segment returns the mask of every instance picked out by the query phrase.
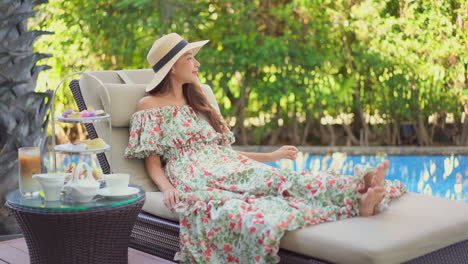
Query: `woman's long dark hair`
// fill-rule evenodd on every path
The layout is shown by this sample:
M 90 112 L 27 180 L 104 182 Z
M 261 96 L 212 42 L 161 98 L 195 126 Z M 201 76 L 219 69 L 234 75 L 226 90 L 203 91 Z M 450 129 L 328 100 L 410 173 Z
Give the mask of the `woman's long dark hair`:
M 209 122 L 216 131 L 222 133 L 228 130 L 227 125 L 223 122 L 221 120 L 217 111 L 212 108 L 207 99 L 202 89 L 199 85 L 195 85 L 191 83 L 187 83 L 182 86 L 183 90 L 183 94 L 187 101 L 190 106 L 197 112 L 207 117 Z M 171 85 L 170 74 L 168 73 L 158 85 L 147 93 L 151 95 L 156 95 L 161 94 L 163 95 L 168 93 Z

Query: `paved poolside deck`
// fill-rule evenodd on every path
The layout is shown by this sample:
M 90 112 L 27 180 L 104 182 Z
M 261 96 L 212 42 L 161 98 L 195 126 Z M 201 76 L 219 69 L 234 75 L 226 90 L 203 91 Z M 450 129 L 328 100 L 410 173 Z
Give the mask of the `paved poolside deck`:
M 30 264 L 27 246 L 24 238 L 18 238 L 16 239 L 0 242 L 0 264 Z M 158 257 L 130 248 L 129 249 L 128 254 L 129 264 L 170 264 L 175 262 L 168 261 Z

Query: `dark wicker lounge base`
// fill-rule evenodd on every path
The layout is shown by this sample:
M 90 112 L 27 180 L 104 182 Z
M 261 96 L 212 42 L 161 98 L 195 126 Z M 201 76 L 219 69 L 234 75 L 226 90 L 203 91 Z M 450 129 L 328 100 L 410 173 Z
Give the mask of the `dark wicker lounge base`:
M 170 221 L 153 215 L 142 212 L 139 215 L 135 224 L 130 240 L 130 247 L 169 260 L 173 260 L 175 254 L 179 249 L 179 223 Z M 281 263 L 308 264 L 319 264 L 328 263 L 281 249 L 279 253 L 281 259 Z
M 136 202 L 112 207 L 106 207 L 87 210 L 39 210 L 20 207 L 7 203 L 6 205 L 10 207 L 24 235 L 28 248 L 31 264 L 72 263 L 97 263 L 128 264 L 128 256 L 129 238 L 136 218 L 144 203 L 145 197 Z
M 179 224 L 147 213 L 143 212 L 139 214 L 130 239 L 130 247 L 172 261 L 175 254 L 179 249 Z M 429 263 L 433 264 L 468 263 L 468 241 L 461 242 L 409 261 L 407 264 Z M 316 259 L 282 249 L 278 252 L 281 258 L 281 263 L 302 264 L 323 264 L 328 262 Z M 80 111 L 86 109 L 86 104 L 82 96 L 78 80 L 72 80 L 69 85 Z M 109 164 L 104 155 L 97 156 L 105 174 L 110 171 Z M 86 124 L 87 131 L 92 139 L 97 137 L 96 130 L 92 124 Z
M 169 260 L 173 260 L 174 255 L 179 249 L 179 224 L 147 213 L 142 212 L 139 215 L 134 227 L 130 240 L 130 247 Z M 409 261 L 405 264 L 425 264 L 429 263 L 434 264 L 449 264 L 468 263 L 468 241 L 461 242 Z M 278 252 L 281 259 L 280 263 L 301 264 L 324 264 L 329 262 L 323 261 L 282 249 Z

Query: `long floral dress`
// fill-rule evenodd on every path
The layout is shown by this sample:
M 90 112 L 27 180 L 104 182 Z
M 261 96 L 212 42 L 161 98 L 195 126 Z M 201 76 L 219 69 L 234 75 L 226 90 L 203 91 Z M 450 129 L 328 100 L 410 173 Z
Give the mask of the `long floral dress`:
M 231 146 L 234 141 L 233 133 L 227 129 L 222 133 L 218 132 L 189 105 L 165 106 L 139 111 L 133 114 L 131 121 L 129 144 L 125 152 L 126 158 L 144 158 L 150 155 L 159 155 L 166 163 L 165 174 L 172 184 L 181 191 L 180 201 L 175 207 L 180 216 L 180 250 L 174 258 L 182 263 L 277 263 L 280 240 L 286 230 L 292 230 L 311 225 L 348 218 L 359 215 L 358 200 L 362 195 L 357 191 L 363 186 L 363 176 L 368 170 L 362 167 L 360 175 L 350 176 L 327 172 L 313 173 L 308 171 L 298 172 L 276 168 L 251 159 L 236 152 Z M 386 192 L 379 208 L 384 208 L 391 200 L 403 194 L 408 190 L 400 181 L 386 181 Z

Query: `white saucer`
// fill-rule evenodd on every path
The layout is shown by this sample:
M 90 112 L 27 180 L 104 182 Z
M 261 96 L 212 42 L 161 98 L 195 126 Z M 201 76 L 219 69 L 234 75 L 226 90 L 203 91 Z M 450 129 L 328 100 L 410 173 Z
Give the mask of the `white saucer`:
M 114 198 L 119 198 L 128 196 L 136 194 L 139 192 L 139 189 L 134 187 L 129 187 L 125 190 L 127 191 L 116 193 L 111 193 L 109 188 L 106 187 L 106 188 L 99 189 L 98 194 L 102 196 Z

